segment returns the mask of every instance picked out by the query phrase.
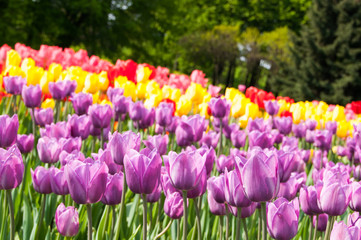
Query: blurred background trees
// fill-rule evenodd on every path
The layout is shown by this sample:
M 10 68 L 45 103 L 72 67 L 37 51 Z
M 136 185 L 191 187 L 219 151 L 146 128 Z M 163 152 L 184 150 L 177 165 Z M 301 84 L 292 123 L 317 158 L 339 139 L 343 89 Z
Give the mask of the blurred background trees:
M 361 90 L 361 44 L 361 0 L 181 0 L 177 1 L 161 0 L 77 0 L 0 0 L 0 45 L 6 43 L 13 46 L 17 42 L 24 43 L 34 48 L 38 48 L 43 44 L 86 49 L 90 55 L 95 54 L 115 62 L 116 59 L 132 59 L 138 62 L 146 62 L 155 66 L 160 65 L 168 67 L 171 71 L 189 73 L 196 68 L 203 70 L 214 85 L 235 86 L 239 84 L 251 85 L 271 90 L 278 94 L 288 95 L 297 99 L 323 99 L 332 102 L 344 103 L 352 99 L 359 99 L 358 94 Z

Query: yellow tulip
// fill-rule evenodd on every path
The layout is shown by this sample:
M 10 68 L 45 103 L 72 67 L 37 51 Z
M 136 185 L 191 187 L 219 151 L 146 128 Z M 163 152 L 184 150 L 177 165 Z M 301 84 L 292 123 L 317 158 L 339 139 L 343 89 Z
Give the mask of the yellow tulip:
M 167 85 L 164 85 L 162 89 L 162 94 L 164 99 L 170 99 L 175 102 L 179 102 L 178 101 L 181 96 L 182 95 L 180 90 L 177 88 L 172 88 Z
M 43 93 L 49 93 L 49 89 L 48 86 L 49 82 L 54 82 L 54 80 L 53 76 L 50 72 L 46 71 L 45 71 L 42 76 L 40 80 L 40 86 L 41 88 Z
M 189 100 L 193 103 L 197 105 L 201 103 L 202 103 L 203 99 L 206 94 L 206 90 L 199 84 L 195 83 L 191 83 L 191 84 L 186 91 L 185 95 L 188 99 Z
M 63 69 L 62 65 L 55 63 L 51 63 L 48 69 L 48 71 L 52 73 L 54 77 L 55 80 L 58 80 L 63 70 Z
M 33 67 L 29 67 L 26 72 L 27 85 L 35 85 L 40 84 L 40 80 L 42 77 L 44 73 L 44 69 L 40 67 L 35 66 Z
M 240 94 L 239 94 L 235 96 L 232 103 L 230 113 L 234 118 L 237 118 L 243 116 L 245 113 L 247 104 L 250 103 L 250 99 L 245 97 Z
M 54 109 L 55 105 L 55 101 L 53 99 L 50 98 L 46 99 L 46 100 L 42 102 L 41 107 L 42 108 L 50 108 Z
M 210 117 L 208 113 L 208 103 L 206 102 L 201 103 L 199 106 L 198 105 L 200 115 L 208 119 Z
M 94 93 L 96 94 L 92 94 L 93 100 L 93 104 L 97 104 L 99 99 L 99 92 Z
M 123 87 L 124 91 L 123 95 L 126 97 L 131 97 L 133 101 L 136 101 L 137 97 L 136 92 L 136 85 L 131 81 L 127 81 L 127 82 L 123 84 L 122 89 Z
M 157 95 L 161 94 L 162 96 L 162 92 L 161 92 L 159 84 L 155 81 L 151 80 L 152 81 L 147 81 L 146 84 L 146 91 L 145 95 L 147 99 L 148 98 L 152 95 Z
M 225 98 L 230 101 L 233 102 L 233 100 L 236 96 L 240 94 L 244 96 L 243 93 L 241 93 L 238 89 L 232 88 L 227 88 L 225 92 Z
M 109 100 L 103 99 L 100 103 L 100 105 L 106 105 L 106 104 L 112 107 L 113 107 L 113 105 Z
M 317 115 L 321 115 L 325 113 L 327 111 L 328 107 L 328 105 L 324 102 L 322 101 L 321 100 L 317 106 L 317 110 L 316 113 Z
M 145 99 L 146 95 L 146 93 L 147 83 L 143 82 L 138 82 L 136 86 L 136 91 L 138 99 Z
M 344 111 L 344 107 L 342 106 L 337 105 L 332 112 L 333 113 L 332 118 L 333 121 L 341 121 L 346 119 L 346 117 Z
M 160 103 L 163 100 L 162 95 L 161 93 L 157 94 L 154 94 L 150 96 L 145 100 L 144 105 L 145 107 L 149 109 L 153 107 L 157 107 Z
M 243 129 L 245 129 L 247 127 L 248 123 L 248 118 L 249 120 L 248 116 L 244 115 L 243 116 L 239 118 L 239 126 Z
M 99 79 L 99 87 L 101 91 L 106 91 L 108 89 L 109 85 L 109 80 L 107 74 L 107 72 L 106 71 L 102 71 L 99 75 L 98 77 Z
M 259 106 L 257 104 L 253 103 L 249 103 L 246 105 L 245 116 L 248 116 L 246 117 L 250 118 L 254 119 L 258 117 L 260 113 L 259 108 Z
M 340 121 L 339 123 L 338 121 L 337 132 L 336 130 L 336 135 L 341 138 L 346 138 L 348 134 L 348 131 L 350 126 L 348 122 L 344 121 Z
M 144 82 L 148 81 L 150 76 L 152 72 L 152 70 L 147 67 L 142 67 L 138 69 L 137 69 L 136 73 L 137 83 Z
M 20 76 L 24 78 L 26 77 L 26 75 L 24 71 L 18 66 L 13 66 L 9 65 L 5 70 L 5 74 L 4 75 L 15 76 Z
M 115 88 L 123 88 L 123 86 L 128 80 L 126 76 L 120 76 L 115 79 L 114 80 L 114 84 Z
M 98 76 L 97 74 L 89 73 L 86 77 L 85 79 L 84 88 L 83 90 L 88 93 L 92 93 L 92 94 L 96 93 L 99 89 L 99 81 Z
M 21 66 L 21 68 L 25 73 L 29 68 L 34 67 L 35 67 L 35 61 L 31 58 L 26 58 L 22 61 Z
M 192 107 L 192 103 L 184 96 L 185 95 L 181 96 L 179 100 L 176 104 L 176 115 L 179 116 L 186 115 L 191 111 Z
M 21 58 L 18 52 L 12 49 L 7 52 L 6 61 L 6 66 L 14 66 L 19 67 L 21 62 Z
M 0 72 L 0 91 L 2 89 L 3 83 L 3 76 Z
M 303 106 L 299 105 L 298 105 L 293 109 L 292 113 L 293 119 L 293 123 L 298 124 L 299 124 L 301 120 L 305 120 L 305 108 Z
M 278 115 L 285 111 L 289 111 L 290 109 L 290 103 L 286 102 L 287 101 L 280 99 L 282 100 L 278 100 L 278 104 L 280 107 L 278 114 Z

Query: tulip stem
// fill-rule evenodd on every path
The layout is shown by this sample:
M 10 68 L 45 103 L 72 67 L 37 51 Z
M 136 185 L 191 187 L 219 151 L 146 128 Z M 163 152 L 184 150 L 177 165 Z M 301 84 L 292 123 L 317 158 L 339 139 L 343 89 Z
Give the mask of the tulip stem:
M 222 120 L 221 118 L 220 127 L 220 139 L 219 144 L 220 142 L 218 150 L 218 158 L 222 153 L 222 135 L 223 131 L 222 126 L 223 128 Z
M 267 240 L 267 223 L 266 206 L 266 202 L 261 202 L 262 219 L 262 238 L 263 240 Z
M 236 225 L 236 238 L 234 239 L 239 240 L 240 238 L 240 231 L 241 225 L 240 227 L 241 213 L 242 210 L 239 206 L 237 209 Z
M 262 210 L 260 209 L 258 209 L 258 229 L 257 240 L 260 240 L 261 239 L 262 225 L 261 226 L 262 218 Z
M 173 223 L 173 219 L 171 219 L 171 220 L 167 226 L 166 226 L 164 230 L 157 235 L 156 235 L 155 239 L 157 239 L 164 235 L 168 230 L 172 224 Z
M 120 134 L 122 131 L 122 124 L 121 115 L 118 116 L 117 130 Z
M 201 225 L 200 216 L 200 212 L 197 204 L 198 204 L 196 200 L 198 198 L 194 199 L 194 204 L 196 215 L 197 228 L 197 232 L 198 240 L 201 240 L 202 238 Z
M 32 115 L 32 130 L 34 137 L 34 141 L 36 138 L 36 130 L 35 115 L 35 109 L 33 108 L 31 109 Z
M 116 216 L 115 206 L 113 206 L 115 205 L 111 206 L 112 210 L 112 227 L 110 237 L 110 239 L 113 239 L 113 235 L 115 228 L 115 222 L 116 218 L 115 214 Z
M 319 219 L 319 215 L 317 213 L 316 218 L 316 222 L 314 231 L 313 236 L 313 240 L 316 240 L 317 232 L 318 223 Z M 312 218 L 311 220 L 311 227 L 312 225 Z
M 117 225 L 116 232 L 114 239 L 116 240 L 119 239 L 120 232 L 122 228 L 121 225 L 122 220 L 123 216 L 123 215 L 126 211 L 125 204 L 125 197 L 127 189 L 126 181 L 126 177 L 124 172 L 123 175 L 123 184 L 121 200 L 119 216 L 117 221 Z
M 143 210 L 143 240 L 147 240 L 147 207 L 146 194 L 142 194 Z
M 187 193 L 186 191 L 182 191 L 183 199 L 183 220 L 184 218 L 183 226 L 183 240 L 186 240 L 187 238 L 187 218 L 188 220 L 187 211 Z
M 38 237 L 41 230 L 44 216 L 45 211 L 45 207 L 47 195 L 45 193 L 43 196 L 43 200 L 41 206 L 38 222 L 37 228 L 36 230 L 35 239 L 39 239 Z
M 6 189 L 6 193 L 9 206 L 10 216 L 10 230 L 11 228 L 10 235 L 10 240 L 14 240 L 15 227 L 14 222 L 14 207 L 11 195 L 11 189 L 7 190 Z
M 88 240 L 92 240 L 92 213 L 91 204 L 86 204 L 88 219 Z
M 103 149 L 104 141 L 104 139 L 103 128 L 101 128 L 100 143 L 100 148 Z
M 228 208 L 228 206 L 226 206 L 226 233 L 225 240 L 228 240 L 229 236 L 229 224 L 230 216 Z
M 332 230 L 333 220 L 334 217 L 333 216 L 329 216 L 329 217 L 325 233 L 324 240 L 326 240 L 330 239 L 330 234 Z
M 245 235 L 245 239 L 248 240 L 249 239 L 248 236 L 248 232 L 246 220 L 247 219 L 241 218 L 241 223 L 242 223 Z
M 223 240 L 223 216 L 219 216 L 219 239 L 222 240 Z
M 58 100 L 57 99 L 55 104 L 56 112 L 54 121 L 55 123 L 59 121 L 60 111 L 60 101 Z

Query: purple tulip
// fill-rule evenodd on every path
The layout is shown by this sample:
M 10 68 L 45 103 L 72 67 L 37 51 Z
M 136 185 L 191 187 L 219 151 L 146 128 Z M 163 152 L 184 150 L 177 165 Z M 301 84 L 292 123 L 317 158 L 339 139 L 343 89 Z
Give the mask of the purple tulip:
M 305 140 L 306 142 L 310 143 L 314 143 L 315 135 L 315 131 L 312 131 L 307 129 L 306 131 Z
M 271 156 L 267 156 L 263 151 L 259 149 L 255 149 L 249 153 L 248 159 L 241 171 L 241 178 L 246 195 L 251 201 L 258 202 L 263 202 L 272 200 L 278 193 L 280 181 L 278 171 L 278 167 L 277 158 L 275 154 L 271 154 Z
M 123 186 L 123 174 L 124 173 L 120 172 L 113 175 L 108 174 L 106 188 L 103 196 L 101 200 L 102 203 L 108 205 L 116 205 L 120 203 L 121 201 L 122 192 Z
M 151 194 L 147 194 L 146 197 L 146 201 L 149 203 L 154 203 L 158 202 L 161 196 L 162 189 L 160 181 L 159 180 L 158 188 L 157 186 Z
M 277 101 L 267 100 L 269 101 L 264 101 L 264 103 L 265 109 L 268 114 L 272 116 L 277 114 L 279 110 L 280 106 L 279 106 Z
M 145 148 L 138 153 L 137 151 L 130 149 L 124 157 L 124 164 L 126 177 L 129 188 L 132 192 L 140 194 L 148 194 L 152 193 L 159 184 L 162 160 L 159 154 L 155 148 L 152 152 L 149 148 Z
M 306 129 L 307 129 L 312 131 L 316 129 L 317 125 L 317 121 L 312 119 L 306 119 L 305 123 Z
M 306 136 L 306 132 L 307 128 L 306 128 L 305 124 L 301 123 L 299 124 L 294 124 L 292 128 L 292 132 L 294 133 L 297 138 L 304 138 Z
M 119 165 L 114 162 L 109 149 L 104 149 L 106 150 L 100 149 L 99 149 L 98 153 L 92 153 L 92 157 L 93 157 L 95 161 L 98 160 L 107 164 L 109 172 L 109 174 L 113 175 L 120 172 L 123 168 L 123 166 Z
M 51 82 L 49 82 L 49 91 L 51 94 L 53 99 L 59 100 L 63 100 L 65 97 L 70 96 L 70 95 L 76 88 L 76 81 L 72 81 L 66 80 L 65 81 Z
M 325 123 L 325 129 L 329 131 L 332 135 L 336 134 L 337 128 L 337 122 L 333 121 L 331 121 L 333 122 L 329 121 Z
M 112 96 L 112 101 L 111 101 L 113 105 L 114 110 L 117 116 L 121 115 L 125 115 L 129 110 L 129 105 L 132 100 L 130 97 L 125 97 L 122 95 L 118 95 L 118 94 Z
M 7 150 L 5 150 L 0 148 L 0 190 L 4 189 L 7 190 L 16 188 L 22 181 L 23 180 L 24 168 L 23 160 L 20 152 L 18 148 L 14 145 Z
M 161 172 L 161 183 L 164 194 L 167 198 L 168 195 L 170 195 L 175 192 L 181 193 L 181 191 L 180 191 L 175 188 L 174 189 L 173 183 L 172 183 L 168 172 L 165 167 L 162 167 Z
M 183 199 L 181 194 L 177 192 L 175 192 L 171 194 L 166 196 L 164 204 L 164 211 L 170 218 L 174 219 L 178 219 L 182 217 L 183 215 Z
M 358 165 L 354 167 L 353 173 L 353 177 L 358 181 L 360 181 L 361 179 L 361 165 Z
M 225 184 L 225 188 L 224 193 L 226 202 L 230 205 L 234 207 L 240 207 L 242 208 L 250 206 L 252 202 L 249 200 L 245 194 L 243 186 L 241 180 L 239 176 L 235 170 L 229 172 L 225 169 L 225 176 L 224 174 Z
M 136 122 L 141 120 L 143 116 L 142 115 L 145 108 L 142 102 L 140 101 L 136 102 L 130 102 L 129 105 L 129 116 L 132 121 Z
M 335 222 L 330 236 L 330 240 L 351 239 L 349 240 L 359 239 L 360 235 L 360 229 L 356 226 L 349 227 L 342 221 L 338 222 Z
M 197 142 L 202 139 L 203 135 L 203 132 L 207 129 L 208 123 L 208 121 L 203 117 L 197 114 L 190 117 L 186 120 L 188 124 L 192 127 L 194 133 L 194 137 L 193 141 L 196 142 Z
M 122 96 L 124 92 L 124 89 L 122 88 L 115 88 L 109 87 L 107 90 L 107 94 L 108 98 L 112 103 L 113 101 L 113 99 L 118 96 Z
M 267 208 L 267 224 L 268 230 L 272 238 L 280 240 L 291 239 L 297 234 L 298 226 L 299 213 L 298 206 L 298 202 L 289 202 L 284 198 L 280 198 L 273 202 L 268 203 Z
M 83 115 L 88 113 L 89 106 L 90 107 L 93 103 L 93 98 L 91 94 L 88 94 L 80 92 L 80 93 L 71 95 L 71 100 L 76 114 L 79 115 Z
M 345 185 L 341 182 L 336 180 L 328 182 L 326 182 L 323 186 L 320 195 L 319 200 L 320 206 L 324 213 L 326 213 L 331 216 L 335 216 L 342 215 L 346 210 L 349 203 L 351 199 L 351 188 L 349 184 Z
M 208 174 L 209 176 L 213 169 L 215 158 L 216 160 L 216 153 L 214 149 L 213 148 L 209 148 L 205 146 L 200 147 L 202 148 L 196 149 L 198 152 L 202 157 L 205 156 L 206 160 L 205 164 L 207 176 Z
M 57 208 L 55 214 L 55 220 L 58 232 L 62 235 L 68 237 L 76 236 L 79 230 L 79 216 L 78 212 L 76 208 L 72 206 L 66 207 L 62 202 Z
M 211 98 L 210 103 L 209 101 L 208 105 L 211 111 L 212 116 L 216 118 L 220 118 L 221 119 L 229 115 L 231 104 L 227 99 L 223 98 Z
M 292 152 L 285 152 L 281 150 L 277 152 L 278 160 L 278 167 L 280 179 L 281 182 L 287 182 L 290 177 L 291 173 L 297 170 L 297 167 L 301 161 L 299 154 L 296 151 Z
M 62 122 L 57 122 L 56 124 L 52 123 L 49 125 L 45 125 L 45 129 L 40 129 L 40 133 L 41 137 L 44 137 L 55 138 L 59 140 L 61 138 L 69 138 L 71 135 L 71 131 L 70 126 L 71 125 L 64 121 Z
M 95 128 L 104 129 L 110 126 L 111 119 L 113 114 L 112 109 L 108 104 L 103 105 L 95 104 L 91 106 L 90 106 L 88 110 L 88 113 Z
M 302 150 L 304 149 L 300 150 L 300 156 L 302 160 L 306 163 L 308 163 L 310 159 L 311 153 L 311 151 L 309 150 Z
M 243 208 L 241 208 L 241 218 L 247 218 L 251 216 L 252 216 L 255 211 L 257 207 L 257 203 L 252 202 L 250 206 Z M 233 216 L 239 217 L 239 213 L 237 208 L 232 206 L 228 206 L 229 209 Z
M 167 150 L 169 139 L 168 135 L 163 135 L 165 136 L 160 135 L 157 135 L 153 136 L 148 136 L 148 140 L 143 140 L 143 142 L 147 148 L 148 148 L 151 150 L 156 149 L 160 155 L 163 155 L 167 153 Z
M 272 129 L 270 132 L 270 133 L 273 138 L 275 144 L 279 144 L 282 143 L 283 139 L 284 136 L 276 129 Z
M 328 215 L 326 214 L 320 214 L 318 217 L 317 231 L 325 232 L 324 231 L 326 230 L 328 219 Z M 317 217 L 316 215 L 312 217 L 313 221 L 312 223 L 314 228 L 315 226 L 316 228 L 316 221 Z
M 62 166 L 64 166 L 69 162 L 73 161 L 74 160 L 85 161 L 85 157 L 83 153 L 79 151 L 76 150 L 71 153 L 65 152 L 67 151 L 62 151 L 59 156 L 59 159 Z
M 17 134 L 19 126 L 18 116 L 16 114 L 11 117 L 7 115 L 1 115 L 0 118 L 0 147 L 5 148 L 6 148 L 12 145 L 16 142 Z
M 39 85 L 34 86 L 32 85 L 28 86 L 24 85 L 24 86 L 22 89 L 22 96 L 24 103 L 26 107 L 31 108 L 39 107 L 41 103 L 41 89 Z
M 51 183 L 51 175 L 49 170 L 41 166 L 39 166 L 33 171 L 31 168 L 31 173 L 33 186 L 36 192 L 43 194 L 48 194 L 52 192 Z
M 62 148 L 62 146 L 57 139 L 53 138 L 43 137 L 41 138 L 40 138 L 38 142 L 37 147 L 39 158 L 42 162 L 47 163 L 55 163 L 59 160 L 59 156 L 61 152 Z
M 83 140 L 88 138 L 88 137 L 90 133 L 90 127 L 92 124 L 90 117 L 86 115 L 82 115 L 80 116 L 73 114 L 75 115 L 68 116 L 68 122 L 70 126 L 70 130 L 72 138 L 73 137 L 81 137 Z
M 349 214 L 347 222 L 347 226 L 351 227 L 352 226 L 356 226 L 360 228 L 361 230 L 361 219 L 360 214 L 359 212 L 355 212 L 351 214 Z
M 239 127 L 238 124 L 234 123 L 233 123 L 229 125 L 224 125 L 224 127 L 222 131 L 224 135 L 227 139 L 231 139 L 231 134 L 235 132 L 239 131 Z
M 213 177 L 209 178 L 207 182 L 207 186 L 208 194 L 211 194 L 215 201 L 220 204 L 222 203 L 222 204 L 226 202 L 225 195 L 225 179 L 224 174 L 221 174 L 221 175 L 217 177 Z
M 190 199 L 196 198 L 203 195 L 206 191 L 207 187 L 207 175 L 206 171 L 202 171 L 199 181 L 196 186 L 192 189 L 188 191 L 187 192 L 187 198 L 192 198 Z
M 280 184 L 280 188 L 277 196 L 279 197 L 283 197 L 290 201 L 294 199 L 296 196 L 302 185 L 306 183 L 307 176 L 305 172 L 301 173 L 292 173 L 290 178 L 286 181 L 288 182 L 281 182 Z
M 226 156 L 222 154 L 216 160 L 216 166 L 217 170 L 219 173 L 223 173 L 227 168 L 228 171 L 232 171 L 230 170 L 234 169 L 235 163 L 234 156 L 231 155 L 227 156 Z
M 163 127 L 165 127 L 171 124 L 172 122 L 173 115 L 174 109 L 173 111 L 173 106 L 171 103 L 167 103 L 163 102 L 157 107 L 156 111 L 155 118 L 157 124 Z
M 320 170 L 322 163 L 322 166 L 325 166 L 328 161 L 327 156 L 327 152 L 322 153 L 324 152 L 321 150 L 315 150 L 313 155 L 314 155 L 312 159 L 313 165 L 315 169 Z
M 234 146 L 234 147 L 239 148 L 244 147 L 246 139 L 246 137 L 247 137 L 245 132 L 240 130 L 238 130 L 231 133 L 231 141 Z
M 34 117 L 35 119 L 35 123 L 40 126 L 43 127 L 46 125 L 51 124 L 53 121 L 53 109 L 49 108 L 45 108 L 47 109 L 35 109 Z
M 194 132 L 192 127 L 187 123 L 183 121 L 181 121 L 179 125 L 177 127 L 175 132 L 177 144 L 182 147 L 185 147 L 191 145 L 194 139 Z
M 331 148 L 332 134 L 330 131 L 326 130 L 323 131 L 317 130 L 315 134 L 314 142 L 314 146 L 315 146 L 323 150 L 329 151 L 328 150 Z
M 88 162 L 84 162 L 73 160 L 64 166 L 66 179 L 68 183 L 69 191 L 72 198 L 76 203 L 81 204 L 86 204 L 95 203 L 100 201 L 106 189 L 107 180 L 108 174 L 108 167 L 104 162 L 96 161 L 92 163 Z
M 351 187 L 351 199 L 349 205 L 350 208 L 354 211 L 360 212 L 361 210 L 361 184 L 358 182 L 352 182 Z
M 255 119 L 249 119 L 247 126 L 247 131 L 250 132 L 257 130 L 261 132 L 270 131 L 272 129 L 272 125 L 268 122 L 267 122 L 262 118 L 257 118 Z
M 292 130 L 292 121 L 293 123 L 292 117 L 282 117 L 280 118 L 275 118 L 274 121 L 276 127 L 280 132 L 281 134 L 288 135 Z
M 221 216 L 226 215 L 226 208 L 224 203 L 218 203 L 215 199 L 212 192 L 208 190 L 207 195 L 208 204 L 210 211 L 213 215 L 216 215 Z
M 17 137 L 16 144 L 22 154 L 31 152 L 34 146 L 34 136 L 33 134 L 25 135 L 26 134 L 20 135 L 18 133 Z
M 178 154 L 172 151 L 170 151 L 168 155 L 168 164 L 167 168 L 172 183 L 175 188 L 184 191 L 188 191 L 196 187 L 201 179 L 202 174 L 206 174 L 205 163 L 206 157 L 204 156 L 202 157 L 197 151 L 189 152 L 182 152 Z
M 149 109 L 149 110 L 146 108 L 144 108 L 142 112 L 142 119 L 138 122 L 137 127 L 140 129 L 145 129 L 152 126 L 154 123 L 155 116 L 155 112 L 154 108 Z
M 133 150 L 139 151 L 140 147 L 140 135 L 135 133 L 131 131 L 128 131 L 121 134 L 117 132 L 114 132 L 112 136 L 111 134 L 109 137 L 109 142 L 107 146 L 107 149 L 109 149 L 114 162 L 120 165 L 123 165 L 123 161 L 125 154 L 131 149 L 135 149 Z
M 208 147 L 212 147 L 214 150 L 217 146 L 219 141 L 220 133 L 218 133 L 214 131 L 210 131 L 207 133 L 203 134 L 203 136 L 201 140 L 198 142 L 202 145 L 207 145 Z
M 59 141 L 59 143 L 62 147 L 62 151 L 65 151 L 69 153 L 73 152 L 75 150 L 79 151 L 81 150 L 82 142 L 81 138 L 79 137 L 75 138 L 61 138 Z
M 281 150 L 287 152 L 293 152 L 298 151 L 298 145 L 299 141 L 298 138 L 294 137 L 292 137 L 284 136 L 282 142 Z
M 318 205 L 318 193 L 319 195 L 322 189 L 322 184 L 318 183 L 314 186 L 309 186 L 307 187 L 305 186 L 300 189 L 299 201 L 300 201 L 301 208 L 305 214 L 310 215 L 314 215 L 321 214 L 322 212 Z
M 68 184 L 67 183 L 64 172 L 64 169 L 59 169 L 53 166 L 49 169 L 50 173 L 50 180 L 52 192 L 56 194 L 57 195 L 65 195 L 69 194 Z
M 7 76 L 3 78 L 4 85 L 6 92 L 15 95 L 21 95 L 23 86 L 27 85 L 26 84 L 26 79 L 21 77 L 22 76 Z
M 274 138 L 270 133 L 264 132 L 260 132 L 257 130 L 250 132 L 248 138 L 249 136 L 249 144 L 250 148 L 252 148 L 256 146 L 263 148 L 269 148 L 273 146 L 274 144 Z

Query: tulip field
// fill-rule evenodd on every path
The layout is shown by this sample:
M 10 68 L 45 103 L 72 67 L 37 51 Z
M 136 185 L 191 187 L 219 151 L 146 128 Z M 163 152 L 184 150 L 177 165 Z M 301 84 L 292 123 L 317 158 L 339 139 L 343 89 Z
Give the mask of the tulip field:
M 0 156 L 0 239 L 79 239 L 115 240 L 122 239 L 218 239 L 222 240 L 249 239 L 334 239 L 361 239 L 361 165 L 361 102 L 356 101 L 343 106 L 317 101 L 296 102 L 288 96 L 278 96 L 255 87 L 222 88 L 210 84 L 201 70 L 194 70 L 190 76 L 171 72 L 166 68 L 137 63 L 131 60 L 119 60 L 114 64 L 95 56 L 89 57 L 86 51 L 42 45 L 38 51 L 18 43 L 13 49 L 7 45 L 0 46 Z

